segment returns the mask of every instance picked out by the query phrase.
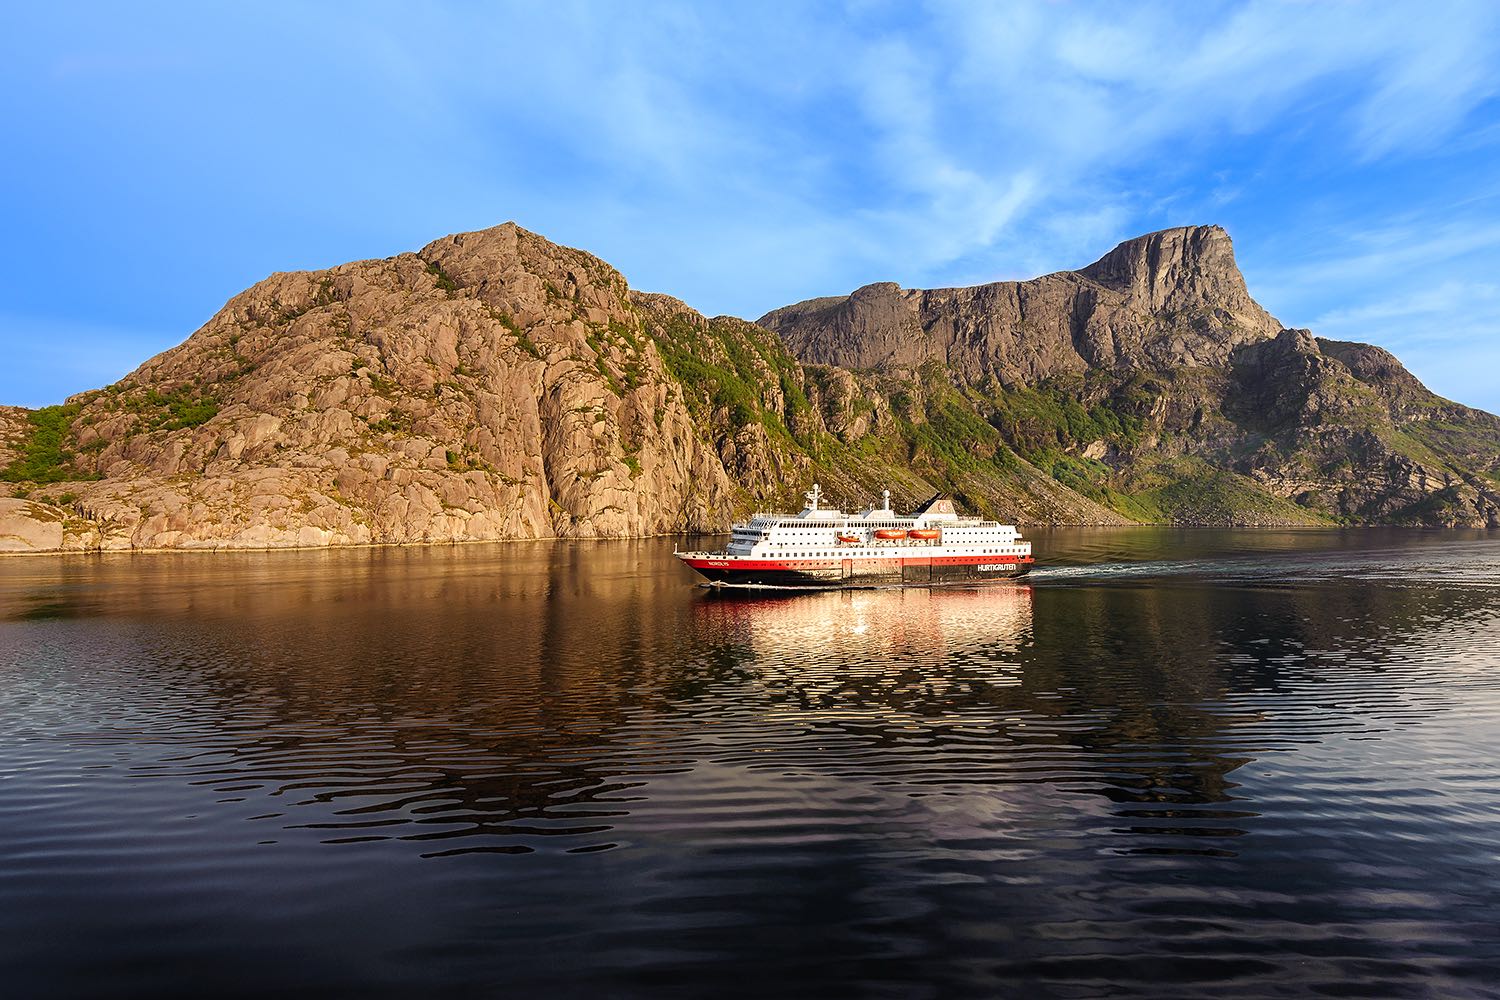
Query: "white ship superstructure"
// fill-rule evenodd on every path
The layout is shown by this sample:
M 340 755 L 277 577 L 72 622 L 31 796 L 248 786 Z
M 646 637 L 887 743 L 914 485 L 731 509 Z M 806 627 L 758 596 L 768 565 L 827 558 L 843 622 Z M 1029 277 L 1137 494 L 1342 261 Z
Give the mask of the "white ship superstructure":
M 748 586 L 876 586 L 890 584 L 936 584 L 980 581 L 1019 575 L 1032 565 L 1031 546 L 1013 525 L 960 516 L 946 495 L 936 495 L 911 515 L 899 515 L 890 507 L 890 491 L 883 493 L 883 503 L 853 514 L 823 507 L 821 487 L 814 483 L 805 508 L 796 515 L 762 513 L 733 528 L 730 542 L 723 551 L 677 553 L 678 557 L 714 584 Z

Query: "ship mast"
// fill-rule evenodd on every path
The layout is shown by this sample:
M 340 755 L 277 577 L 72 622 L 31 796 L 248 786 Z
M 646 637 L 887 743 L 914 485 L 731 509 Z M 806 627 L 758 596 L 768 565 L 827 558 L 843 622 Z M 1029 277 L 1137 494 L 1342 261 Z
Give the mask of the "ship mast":
M 814 483 L 811 491 L 804 494 L 809 502 L 809 510 L 816 512 L 819 508 L 819 504 L 822 494 L 819 484 Z

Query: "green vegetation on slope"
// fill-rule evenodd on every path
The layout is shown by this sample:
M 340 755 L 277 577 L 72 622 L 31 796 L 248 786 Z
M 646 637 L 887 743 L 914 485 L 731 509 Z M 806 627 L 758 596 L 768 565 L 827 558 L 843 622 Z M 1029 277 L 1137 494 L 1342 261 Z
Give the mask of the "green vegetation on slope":
M 1450 458 L 1439 460 L 1451 465 L 1451 457 L 1465 458 L 1481 466 L 1490 466 L 1484 471 L 1491 476 L 1500 471 L 1500 453 L 1497 453 L 1495 442 L 1500 435 L 1500 420 L 1471 410 L 1465 413 L 1458 407 L 1448 407 L 1452 412 L 1438 412 L 1423 420 L 1415 420 L 1403 425 L 1401 431 L 1409 441 L 1414 441 L 1429 452 L 1437 452 Z
M 146 407 L 155 408 L 158 412 L 152 415 L 148 421 L 149 429 L 174 430 L 199 426 L 217 415 L 219 408 L 218 401 L 209 395 L 191 393 L 185 389 L 165 394 L 149 388 L 142 399 Z
M 1055 380 L 1033 387 L 955 388 L 940 365 L 930 361 L 914 377 L 892 387 L 888 393 L 896 418 L 895 434 L 857 442 L 857 451 L 895 465 L 905 460 L 926 480 L 951 491 L 978 513 L 989 510 L 995 493 L 1024 489 L 1024 476 L 1041 473 L 1079 496 L 1136 521 L 1160 523 L 1327 523 L 1327 517 L 1270 494 L 1257 481 L 1190 455 L 1165 456 L 1153 453 L 1168 439 L 1174 452 L 1200 430 L 1221 428 L 1226 421 L 1197 402 L 1216 374 L 1203 372 L 1162 377 L 1133 373 L 1118 378 L 1104 373 Z M 1186 417 L 1151 416 L 1161 400 L 1177 401 Z M 1174 418 L 1192 421 L 1198 430 L 1170 424 Z
M 1145 387 L 1133 382 L 1118 387 L 1116 397 L 1087 406 L 1060 386 L 1053 385 L 997 391 L 988 400 L 994 407 L 993 421 L 1013 447 L 1029 460 L 1072 446 L 1103 440 L 1122 446 L 1130 446 L 1139 441 L 1143 420 L 1133 412 L 1147 398 Z
M 1458 460 L 1486 482 L 1500 482 L 1500 458 L 1493 455 L 1496 426 L 1449 403 L 1415 419 L 1397 419 L 1378 393 L 1326 366 L 1273 375 L 1288 384 L 1247 393 L 1234 367 L 1104 371 L 1055 377 L 1036 386 L 965 383 L 935 360 L 914 371 L 854 373 L 858 396 L 814 366 L 803 369 L 769 331 L 734 319 L 698 320 L 648 311 L 647 327 L 699 424 L 716 441 L 748 424 L 764 425 L 775 450 L 812 460 L 809 472 L 833 488 L 857 496 L 882 481 L 950 491 L 967 509 L 1006 518 L 1018 507 L 1088 517 L 1094 503 L 1140 522 L 1218 524 L 1326 524 L 1388 519 L 1392 511 L 1347 500 L 1362 484 L 1355 467 L 1383 468 L 1384 455 L 1403 456 L 1440 475 L 1463 475 Z M 1424 524 L 1460 519 L 1457 500 L 1436 495 L 1398 516 Z M 804 386 L 831 409 L 822 415 L 840 436 L 824 431 L 819 420 L 798 418 L 811 407 Z M 1251 470 L 1283 489 L 1309 482 L 1295 501 L 1283 497 Z M 1062 489 L 1037 491 L 1042 476 Z
M 1183 456 L 1169 459 L 1141 458 L 1123 481 L 1124 490 L 1107 490 L 1107 501 L 1113 508 L 1134 519 L 1147 522 L 1211 525 L 1216 524 L 1327 524 L 1333 519 L 1268 493 L 1250 478 L 1227 470 L 1216 468 L 1200 458 Z
M 21 455 L 0 473 L 0 479 L 11 482 L 49 483 L 100 478 L 96 475 L 78 471 L 73 464 L 74 454 L 66 449 L 72 425 L 82 406 L 75 404 L 47 406 L 28 414 L 29 433 L 21 448 Z
M 765 385 L 775 383 L 785 401 L 788 415 L 811 409 L 799 379 L 797 364 L 773 334 L 751 324 L 724 316 L 706 321 L 703 328 L 681 315 L 646 319 L 646 330 L 656 344 L 668 371 L 684 389 L 689 410 L 699 420 L 707 420 L 717 408 L 726 409 L 730 423 L 736 427 L 759 422 L 773 436 L 789 442 L 798 440 L 783 414 L 765 405 Z
M 220 406 L 216 397 L 195 387 L 181 386 L 165 393 L 153 387 L 142 389 L 115 384 L 105 390 L 110 395 L 109 409 L 139 414 L 142 429 L 146 431 L 164 430 L 169 431 L 200 426 L 218 414 Z
M 914 384 L 893 394 L 892 402 L 896 415 L 898 436 L 905 446 L 906 454 L 888 456 L 894 460 L 905 460 L 933 474 L 940 480 L 953 480 L 956 472 L 970 472 L 979 470 L 1012 471 L 1018 466 L 1015 455 L 998 430 L 979 413 L 974 403 L 929 370 L 921 384 Z
M 427 262 L 426 271 L 433 276 L 435 285 L 451 297 L 457 293 L 458 285 L 437 262 Z

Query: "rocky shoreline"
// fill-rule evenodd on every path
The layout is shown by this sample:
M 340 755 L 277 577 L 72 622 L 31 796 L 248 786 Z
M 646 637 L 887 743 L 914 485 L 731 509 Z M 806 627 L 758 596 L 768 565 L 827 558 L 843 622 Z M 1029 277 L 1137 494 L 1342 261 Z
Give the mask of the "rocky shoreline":
M 1433 396 L 1386 351 L 1285 329 L 1249 296 L 1222 228 L 1192 226 L 1131 239 L 1082 270 L 964 289 L 906 290 L 888 282 L 771 311 L 759 323 L 702 315 L 670 296 L 635 292 L 609 264 L 511 225 L 438 239 L 420 251 L 318 271 L 276 274 L 238 295 L 189 338 L 114 384 L 36 411 L 0 406 L 0 551 L 245 550 L 523 539 L 634 537 L 721 530 L 756 507 L 787 508 L 816 476 L 835 502 L 854 509 L 886 487 L 906 506 L 943 489 L 973 513 L 1022 524 L 1356 525 L 1500 526 L 1500 418 Z

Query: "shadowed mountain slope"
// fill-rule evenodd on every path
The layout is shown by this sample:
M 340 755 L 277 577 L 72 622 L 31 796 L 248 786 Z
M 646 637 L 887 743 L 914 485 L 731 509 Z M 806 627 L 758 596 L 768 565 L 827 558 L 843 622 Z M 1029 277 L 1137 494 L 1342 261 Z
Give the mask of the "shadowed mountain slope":
M 1134 517 L 1195 523 L 1247 523 L 1303 517 L 1339 523 L 1500 524 L 1500 419 L 1433 395 L 1381 348 L 1315 339 L 1306 331 L 1287 331 L 1249 296 L 1225 230 L 1212 226 L 1171 229 L 1127 241 L 1088 267 L 1034 279 L 957 289 L 907 290 L 888 283 L 778 309 L 761 318 L 804 361 L 848 366 L 867 378 L 941 379 L 963 395 L 1016 453 L 1077 491 Z
M 180 547 L 258 547 L 633 535 L 719 529 L 756 506 L 791 504 L 814 477 L 845 506 L 860 504 L 888 485 L 903 504 L 946 488 L 972 511 L 1025 522 L 1120 523 L 1133 519 L 1213 523 L 1497 523 L 1500 420 L 1432 396 L 1384 350 L 1286 331 L 1248 296 L 1226 233 L 1216 227 L 1171 230 L 1129 241 L 1083 270 L 968 289 L 909 291 L 887 283 L 774 311 L 757 323 L 703 316 L 671 297 L 634 292 L 610 265 L 509 224 L 437 240 L 416 253 L 270 277 L 233 298 L 194 335 L 114 384 L 37 412 L 0 406 L 0 475 L 11 484 L 0 504 L 0 549 L 19 551 Z

